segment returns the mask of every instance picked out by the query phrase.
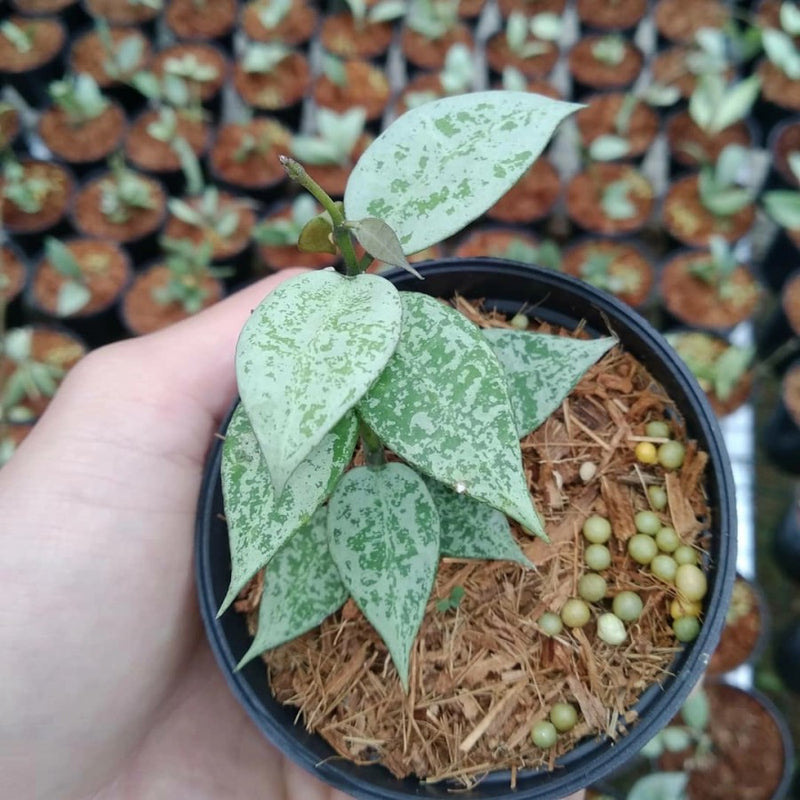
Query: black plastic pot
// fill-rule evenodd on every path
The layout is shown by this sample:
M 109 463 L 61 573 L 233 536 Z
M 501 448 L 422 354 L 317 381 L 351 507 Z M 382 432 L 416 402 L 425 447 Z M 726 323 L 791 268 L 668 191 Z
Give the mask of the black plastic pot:
M 28 257 L 10 241 L 0 245 L 0 258 L 10 255 L 23 265 L 25 275 L 20 289 L 11 296 L 7 296 L 2 300 L 4 295 L 0 294 L 0 302 L 5 302 L 4 310 L 5 328 L 22 326 L 24 319 L 24 297 L 30 274 Z
M 39 11 L 40 10 L 33 11 L 27 10 L 24 3 L 17 0 L 11 0 L 11 5 L 14 11 L 14 13 L 29 17 L 56 16 L 65 24 L 69 32 L 73 33 L 90 24 L 90 18 L 80 2 L 80 0 L 69 0 L 64 3 L 63 7 L 57 10 Z
M 528 800 L 561 797 L 594 781 L 625 764 L 662 727 L 669 722 L 700 677 L 723 627 L 735 575 L 736 521 L 733 479 L 720 431 L 699 387 L 664 339 L 637 314 L 610 297 L 575 279 L 544 269 L 491 259 L 445 260 L 420 265 L 424 283 L 405 272 L 393 271 L 386 275 L 399 289 L 423 292 L 432 296 L 451 297 L 457 292 L 467 298 L 485 298 L 485 306 L 509 313 L 534 306 L 540 318 L 573 328 L 584 319 L 590 332 L 599 333 L 613 329 L 629 352 L 638 357 L 664 387 L 684 415 L 688 432 L 710 456 L 708 468 L 708 496 L 714 523 L 711 537 L 708 605 L 699 637 L 678 654 L 664 683 L 647 689 L 637 705 L 638 721 L 620 740 L 588 739 L 559 761 L 553 771 L 520 771 L 512 791 L 509 772 L 491 774 L 465 797 Z M 322 780 L 360 800 L 405 800 L 409 798 L 453 798 L 452 785 L 427 784 L 414 779 L 397 780 L 380 766 L 357 766 L 340 758 L 321 738 L 307 732 L 296 720 L 296 709 L 280 705 L 271 695 L 264 666 L 255 660 L 236 673 L 235 665 L 251 643 L 243 615 L 228 613 L 218 620 L 215 615 L 228 588 L 230 561 L 227 531 L 223 518 L 220 478 L 221 442 L 215 441 L 209 456 L 198 508 L 195 557 L 200 607 L 210 644 L 233 693 L 261 731 L 280 750 Z
M 787 405 L 787 380 L 790 375 L 796 375 L 800 369 L 800 361 L 796 361 L 789 369 L 783 379 L 783 391 L 763 432 L 762 443 L 770 460 L 783 471 L 793 474 L 800 475 L 800 422 L 792 413 Z M 800 564 L 797 570 L 800 574 Z
M 784 189 L 797 190 L 800 185 L 800 181 L 793 175 L 784 162 L 779 161 L 777 154 L 785 139 L 789 145 L 789 152 L 796 148 L 791 145 L 795 142 L 800 143 L 800 115 L 794 115 L 775 126 L 771 131 L 766 144 L 770 154 L 769 168 L 764 188 L 765 190 Z
M 779 227 L 775 233 L 759 265 L 759 272 L 762 280 L 773 292 L 780 293 L 783 285 L 791 274 L 800 264 L 800 250 L 784 228 Z
M 776 637 L 775 654 L 775 663 L 776 669 L 784 684 L 794 692 L 800 693 L 800 620 L 793 623 Z
M 772 312 L 762 326 L 756 338 L 756 350 L 759 359 L 767 359 L 770 367 L 777 374 L 782 375 L 793 360 L 797 357 L 800 346 L 800 328 L 797 324 L 798 311 L 788 309 L 791 298 L 798 292 L 794 291 L 800 286 L 800 271 L 794 270 L 785 281 L 780 294 L 780 303 Z
M 789 578 L 800 583 L 800 492 L 796 492 L 779 526 L 774 534 L 773 543 L 773 553 L 776 563 Z M 800 668 L 796 673 L 798 682 L 800 682 Z

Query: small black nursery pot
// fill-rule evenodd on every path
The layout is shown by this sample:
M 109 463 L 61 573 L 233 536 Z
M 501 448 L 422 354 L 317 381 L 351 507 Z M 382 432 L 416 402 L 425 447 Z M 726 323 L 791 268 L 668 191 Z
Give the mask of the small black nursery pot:
M 604 738 L 588 738 L 556 762 L 554 770 L 520 770 L 516 775 L 516 788 L 511 789 L 509 772 L 492 773 L 468 792 L 472 799 L 530 800 L 561 797 L 601 778 L 631 759 L 648 740 L 674 716 L 701 675 L 723 628 L 735 574 L 736 522 L 733 479 L 720 431 L 701 390 L 670 346 L 647 322 L 617 300 L 573 278 L 545 269 L 491 259 L 448 259 L 419 265 L 424 281 L 394 270 L 387 276 L 401 290 L 420 291 L 435 297 L 451 298 L 456 292 L 468 299 L 484 298 L 484 306 L 510 315 L 535 306 L 534 316 L 572 329 L 583 319 L 590 334 L 601 335 L 612 329 L 626 350 L 639 360 L 664 388 L 683 417 L 689 435 L 710 456 L 705 481 L 712 520 L 710 528 L 707 607 L 698 637 L 682 648 L 671 665 L 668 678 L 644 691 L 636 706 L 638 721 L 615 742 Z M 209 641 L 230 688 L 264 736 L 288 756 L 323 781 L 360 800 L 417 800 L 452 797 L 453 785 L 422 782 L 414 778 L 396 779 L 380 765 L 358 766 L 339 757 L 327 743 L 296 722 L 296 709 L 279 704 L 272 696 L 264 664 L 254 660 L 238 672 L 234 668 L 251 643 L 243 614 L 227 613 L 217 620 L 216 616 L 230 579 L 230 558 L 227 529 L 224 521 L 220 478 L 221 442 L 216 440 L 209 456 L 198 508 L 195 556 L 200 607 Z

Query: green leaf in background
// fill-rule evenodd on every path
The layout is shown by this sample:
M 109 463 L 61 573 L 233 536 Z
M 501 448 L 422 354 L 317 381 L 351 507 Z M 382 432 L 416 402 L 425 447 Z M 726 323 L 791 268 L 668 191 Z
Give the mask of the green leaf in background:
M 61 285 L 58 292 L 56 306 L 56 310 L 59 317 L 67 317 L 76 313 L 85 307 L 91 299 L 91 292 L 85 285 L 69 280 Z
M 681 716 L 684 722 L 695 732 L 701 733 L 707 729 L 710 718 L 710 708 L 708 696 L 704 690 L 700 687 L 695 687 L 681 708 Z
M 480 329 L 450 307 L 423 294 L 402 292 L 404 326 L 397 349 L 381 375 L 358 405 L 358 411 L 373 431 L 394 452 L 421 471 L 506 513 L 537 535 L 544 536 L 543 526 L 532 504 L 523 469 L 514 416 L 508 397 L 504 372 Z
M 422 479 L 408 466 L 394 461 L 379 468 L 357 467 L 345 474 L 331 497 L 328 514 L 329 547 L 342 579 L 361 610 L 386 643 L 404 688 L 408 691 L 408 669 L 411 649 L 425 611 L 439 563 L 439 520 L 435 505 Z
M 257 633 L 250 647 L 237 666 L 237 670 L 263 652 L 291 640 L 315 627 L 341 607 L 348 597 L 348 591 L 342 581 L 328 547 L 327 507 L 318 509 L 309 522 L 294 532 L 265 568 L 263 592 L 260 603 Z
M 489 342 L 505 372 L 509 394 L 516 421 L 519 438 L 524 437 L 544 422 L 574 387 L 588 368 L 600 359 L 617 341 L 611 337 L 583 340 L 565 336 L 559 336 L 505 329 L 487 329 L 482 332 Z
M 678 772 L 661 772 L 647 775 L 638 779 L 631 789 L 627 796 L 627 800 L 686 800 L 686 789 L 689 777 L 688 773 Z
M 621 136 L 613 134 L 604 134 L 594 139 L 589 146 L 589 155 L 591 159 L 599 161 L 611 161 L 625 157 L 630 152 L 630 144 L 628 140 Z
M 262 450 L 276 493 L 279 497 L 290 475 L 343 416 L 358 402 L 385 367 L 397 344 L 402 324 L 402 308 L 398 291 L 386 280 L 370 273 L 347 278 L 330 270 L 306 273 L 283 283 L 257 307 L 245 325 L 237 343 L 236 370 L 240 395 Z
M 688 730 L 677 726 L 668 726 L 661 731 L 660 735 L 664 748 L 669 752 L 679 752 L 691 746 L 692 742 L 692 737 Z
M 475 499 L 457 492 L 429 477 L 425 482 L 438 511 L 440 523 L 440 551 L 442 556 L 461 558 L 513 561 L 527 567 L 534 567 L 520 549 L 513 536 L 506 516 L 497 510 Z
M 332 491 L 351 459 L 357 438 L 356 414 L 350 413 L 333 429 L 295 470 L 280 498 L 276 500 L 260 448 L 242 403 L 235 410 L 228 427 L 223 448 L 221 474 L 225 511 L 229 534 L 232 572 L 228 591 L 217 616 L 226 610 L 253 575 L 269 563 L 280 547 L 299 527 L 307 522 Z
M 783 227 L 791 230 L 800 228 L 800 192 L 788 190 L 776 190 L 765 192 L 762 199 L 766 211 L 772 220 Z
M 541 153 L 559 122 L 580 107 L 529 93 L 495 91 L 447 97 L 408 111 L 374 141 L 358 161 L 348 181 L 344 201 L 347 218 L 379 217 L 396 230 L 405 254 L 417 252 L 454 234 L 490 207 L 519 179 Z M 394 177 L 387 187 L 385 179 L 388 169 Z M 411 151 L 421 149 L 419 157 L 410 158 Z

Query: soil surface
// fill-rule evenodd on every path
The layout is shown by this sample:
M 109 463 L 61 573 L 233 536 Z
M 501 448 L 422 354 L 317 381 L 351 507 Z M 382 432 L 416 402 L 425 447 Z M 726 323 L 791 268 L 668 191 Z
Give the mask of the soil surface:
M 585 101 L 587 105 L 574 116 L 581 138 L 581 144 L 586 148 L 599 136 L 612 134 L 617 136 L 616 119 L 626 97 L 624 93 L 613 92 L 591 96 Z M 659 119 L 657 113 L 643 102 L 636 102 L 629 119 L 627 132 L 625 136 L 629 143 L 629 151 L 625 158 L 635 158 L 644 154 L 650 147 L 659 131 Z
M 0 251 L 0 301 L 8 303 L 18 296 L 25 286 L 26 278 L 26 265 L 21 261 L 16 252 L 7 246 L 1 246 Z
M 651 215 L 654 204 L 653 188 L 640 172 L 625 164 L 596 162 L 587 169 L 577 174 L 568 182 L 566 195 L 567 211 L 570 218 L 584 229 L 593 233 L 612 235 L 629 233 L 642 227 Z M 634 207 L 634 214 L 629 219 L 612 219 L 603 212 L 601 202 L 604 190 L 610 183 L 625 179 L 631 188 L 627 195 Z
M 578 0 L 577 5 L 578 18 L 583 25 L 602 31 L 611 31 L 624 30 L 635 26 L 642 18 L 647 10 L 647 0 L 616 0 L 612 3 L 605 0 Z
M 693 41 L 695 33 L 703 27 L 718 29 L 722 27 L 729 17 L 730 13 L 723 3 L 716 0 L 658 0 L 654 10 L 654 20 L 659 34 L 669 41 L 677 43 L 689 43 Z
M 579 40 L 571 49 L 568 57 L 569 69 L 574 79 L 582 84 L 599 90 L 610 89 L 623 89 L 631 85 L 641 73 L 644 60 L 643 52 L 631 42 L 624 39 L 625 54 L 620 64 L 608 64 L 594 56 L 593 47 L 604 37 L 600 35 L 588 35 Z
M 736 144 L 751 148 L 753 144 L 750 130 L 744 120 L 734 124 L 715 134 L 708 134 L 693 121 L 688 112 L 684 111 L 671 116 L 667 123 L 666 134 L 670 154 L 675 161 L 684 166 L 698 169 L 705 163 L 715 163 L 723 149 L 729 145 Z
M 717 647 L 711 656 L 706 672 L 713 675 L 728 672 L 753 659 L 757 654 L 758 646 L 766 638 L 768 624 L 767 620 L 762 618 L 763 600 L 751 583 L 741 577 L 737 577 L 734 586 L 730 609 Z
M 186 79 L 190 91 L 202 102 L 207 102 L 217 95 L 228 78 L 230 71 L 230 65 L 223 52 L 210 44 L 182 42 L 165 48 L 156 53 L 149 68 L 161 79 L 166 72 L 167 62 L 171 59 L 179 59 L 187 55 L 194 56 L 201 64 L 213 67 L 216 71 L 216 77 L 212 80 L 200 82 Z
M 66 113 L 55 106 L 50 107 L 40 116 L 38 129 L 39 134 L 51 153 L 69 163 L 78 164 L 102 160 L 118 149 L 126 130 L 126 117 L 121 107 L 117 103 L 112 103 L 96 117 L 76 126 L 70 122 Z
M 634 245 L 599 239 L 590 239 L 573 246 L 564 251 L 561 270 L 613 294 L 621 300 L 634 308 L 642 306 L 649 297 L 655 278 L 655 273 L 651 264 Z M 607 285 L 603 285 L 587 276 L 585 266 L 589 258 L 595 254 L 614 257 L 608 266 L 609 279 L 622 281 L 626 288 L 614 291 Z
M 757 73 L 762 80 L 761 97 L 785 109 L 795 112 L 800 111 L 800 80 L 794 80 L 788 77 L 785 73 L 766 59 L 760 62 L 757 69 Z
M 64 376 L 86 353 L 86 348 L 77 337 L 64 330 L 58 330 L 46 326 L 34 325 L 31 345 L 31 355 L 32 359 L 63 371 L 63 375 L 58 380 L 59 384 Z M 49 404 L 52 398 L 41 395 L 31 398 L 27 398 L 19 404 L 31 414 L 33 420 L 38 419 Z M 2 387 L 15 370 L 13 362 L 0 352 L 0 385 Z
M 93 30 L 74 40 L 70 56 L 70 65 L 73 72 L 84 72 L 90 74 L 102 89 L 118 83 L 117 79 L 110 76 L 104 66 L 107 58 L 102 42 L 99 37 Z M 152 47 L 150 43 L 139 31 L 129 28 L 110 28 L 110 36 L 115 47 L 119 47 L 122 42 L 132 37 L 140 40 L 143 44 L 142 56 L 138 65 L 132 70 L 130 75 L 148 65 L 152 55 Z
M 149 185 L 153 208 L 141 208 L 133 209 L 128 219 L 123 222 L 113 222 L 102 213 L 101 208 L 102 187 L 104 182 L 110 180 L 110 175 L 101 176 L 92 180 L 80 189 L 75 200 L 73 215 L 75 227 L 85 235 L 110 239 L 116 242 L 125 243 L 132 242 L 154 232 L 160 228 L 163 222 L 166 208 L 166 196 L 159 182 L 140 174 L 139 177 Z
M 697 78 L 689 69 L 686 62 L 687 56 L 691 51 L 689 47 L 678 45 L 660 52 L 653 57 L 650 64 L 654 80 L 660 84 L 677 87 L 683 99 L 688 99 L 696 88 Z M 734 76 L 734 71 L 732 67 L 724 73 L 728 81 L 732 80 Z
M 232 30 L 236 22 L 238 11 L 238 0 L 169 0 L 165 8 L 164 19 L 168 27 L 178 39 L 193 39 L 198 40 L 211 39 L 224 36 Z
M 165 226 L 164 234 L 167 238 L 191 241 L 198 246 L 208 242 L 212 249 L 212 260 L 216 262 L 231 258 L 242 252 L 249 244 L 252 229 L 255 224 L 255 212 L 248 201 L 225 192 L 219 192 L 219 216 L 223 215 L 230 209 L 236 209 L 239 215 L 237 227 L 231 235 L 223 238 L 216 231 L 209 227 L 199 227 L 185 222 L 174 215 L 170 215 Z M 182 198 L 190 206 L 197 209 L 201 207 L 202 197 Z
M 800 122 L 791 122 L 774 130 L 775 136 L 771 143 L 772 165 L 778 172 L 783 180 L 791 187 L 800 188 L 800 180 L 793 172 L 789 165 L 789 157 L 792 152 L 800 151 Z
M 300 266 L 316 269 L 334 265 L 338 260 L 338 256 L 330 253 L 313 253 L 303 252 L 298 249 L 296 244 L 284 245 L 272 245 L 258 244 L 257 249 L 259 260 L 267 271 L 277 271 L 291 267 Z M 291 205 L 285 204 L 283 208 L 275 211 L 266 217 L 265 221 L 291 218 Z
M 712 741 L 712 751 L 709 757 L 690 762 L 691 752 L 666 753 L 660 761 L 660 767 L 669 771 L 676 770 L 689 772 L 688 800 L 770 800 L 782 777 L 784 765 L 784 746 L 780 731 L 771 714 L 751 695 L 738 688 L 721 683 L 707 683 L 705 687 L 710 705 L 710 719 L 708 733 Z
M 563 13 L 566 7 L 566 0 L 498 0 L 498 6 L 503 17 L 506 18 L 514 11 L 519 11 L 524 13 L 529 17 L 540 13 L 551 12 L 560 15 Z
M 280 184 L 288 178 L 278 159 L 278 155 L 287 153 L 292 132 L 274 120 L 262 118 L 245 123 L 229 123 L 218 128 L 217 136 L 210 153 L 211 171 L 230 183 L 249 189 L 263 189 Z M 244 145 L 252 140 L 256 142 L 256 147 L 243 149 Z
M 512 188 L 486 212 L 486 216 L 494 221 L 506 223 L 526 223 L 538 221 L 548 215 L 554 206 L 560 194 L 561 186 L 559 174 L 547 158 L 540 156 Z
M 86 305 L 70 316 L 75 317 L 86 316 L 108 308 L 121 293 L 128 281 L 131 274 L 130 262 L 124 251 L 117 245 L 112 242 L 98 240 L 78 239 L 64 242 L 68 249 L 74 257 L 80 268 L 91 296 Z M 37 267 L 32 284 L 34 300 L 38 306 L 52 316 L 58 316 L 57 305 L 59 292 L 68 279 L 54 268 L 48 258 L 43 258 Z
M 452 255 L 463 258 L 482 257 L 513 258 L 513 244 L 520 244 L 529 248 L 537 248 L 540 243 L 536 237 L 529 233 L 515 229 L 505 229 L 498 226 L 473 231 L 465 236 L 454 250 Z
M 3 199 L 0 208 L 0 217 L 9 232 L 25 234 L 45 231 L 60 221 L 66 214 L 75 189 L 73 178 L 67 169 L 55 163 L 35 160 L 22 160 L 25 178 L 41 179 L 47 182 L 47 190 L 43 197 L 41 210 L 34 213 L 28 213 L 24 211 L 7 198 Z M 4 181 L 0 177 L 0 195 Z
M 248 73 L 243 70 L 240 63 L 235 64 L 233 81 L 238 94 L 251 107 L 268 111 L 281 110 L 299 103 L 306 95 L 310 86 L 310 69 L 307 59 L 298 51 L 286 57 L 269 74 Z
M 6 108 L 0 107 L 0 150 L 4 149 L 13 143 L 20 131 L 20 124 L 19 115 L 16 109 L 10 107 Z
M 276 41 L 293 46 L 298 46 L 307 42 L 315 32 L 319 21 L 319 12 L 304 0 L 293 0 L 288 14 L 273 28 L 266 28 L 259 18 L 259 10 L 269 8 L 269 2 L 248 2 L 242 9 L 240 19 L 240 25 L 246 36 L 253 41 L 267 42 Z
M 706 251 L 678 254 L 667 261 L 662 270 L 660 281 L 660 294 L 667 309 L 673 316 L 690 327 L 724 331 L 753 316 L 762 297 L 762 292 L 756 280 L 746 267 L 739 265 L 726 282 L 726 287 L 718 288 L 693 275 L 690 271 L 690 266 L 710 261 L 710 253 Z
M 328 14 L 321 25 L 320 41 L 327 52 L 345 59 L 373 59 L 381 57 L 387 50 L 393 38 L 393 26 L 391 22 L 366 22 L 359 28 L 352 15 L 348 13 Z
M 472 50 L 474 43 L 472 34 L 469 27 L 463 23 L 459 23 L 439 39 L 430 39 L 408 27 L 403 29 L 401 37 L 401 47 L 409 65 L 422 70 L 441 70 L 444 66 L 446 54 L 453 45 L 462 44 Z
M 160 9 L 150 7 L 144 3 L 120 2 L 120 0 L 84 0 L 85 7 L 91 16 L 104 19 L 112 26 L 136 26 L 154 19 L 161 13 Z
M 312 90 L 313 98 L 318 106 L 325 107 L 338 113 L 342 113 L 354 107 L 364 107 L 367 121 L 380 120 L 390 99 L 390 85 L 385 72 L 371 63 L 363 61 L 347 61 L 344 65 L 346 76 L 344 85 L 336 84 L 322 73 L 315 81 Z
M 170 273 L 166 266 L 155 264 L 136 277 L 123 298 L 122 309 L 122 316 L 127 329 L 134 335 L 142 335 L 156 331 L 187 318 L 189 315 L 180 303 L 159 304 L 153 297 L 153 292 L 167 286 Z M 207 294 L 203 304 L 203 309 L 221 300 L 223 293 L 222 283 L 208 275 L 201 283 Z
M 25 52 L 20 52 L 6 36 L 0 35 L 0 70 L 12 73 L 23 73 L 48 63 L 59 54 L 66 42 L 65 28 L 55 19 L 39 18 L 33 19 L 21 16 L 11 16 L 7 20 L 26 31 L 31 38 L 31 48 Z
M 159 112 L 151 109 L 139 115 L 132 123 L 125 141 L 125 154 L 129 161 L 138 168 L 156 173 L 180 170 L 180 159 L 169 142 L 162 141 L 152 136 L 148 131 L 148 126 L 159 118 Z M 178 111 L 176 115 L 176 126 L 177 136 L 186 140 L 197 157 L 203 156 L 210 146 L 211 136 L 211 126 L 205 121 Z
M 729 242 L 735 242 L 749 231 L 755 220 L 755 207 L 751 204 L 732 215 L 723 217 L 712 214 L 701 204 L 697 176 L 691 175 L 673 182 L 665 197 L 662 216 L 663 224 L 670 234 L 685 245 L 692 247 L 707 247 L 711 236 L 720 235 Z
M 800 274 L 796 274 L 785 283 L 781 293 L 781 305 L 784 312 L 791 327 L 795 334 L 800 335 Z
M 519 56 L 509 48 L 504 31 L 501 31 L 490 37 L 486 44 L 486 60 L 491 69 L 497 74 L 501 74 L 506 66 L 512 66 L 529 79 L 541 79 L 547 77 L 552 71 L 558 59 L 560 51 L 557 45 L 552 42 L 539 42 L 546 48 L 545 52 L 525 58 Z

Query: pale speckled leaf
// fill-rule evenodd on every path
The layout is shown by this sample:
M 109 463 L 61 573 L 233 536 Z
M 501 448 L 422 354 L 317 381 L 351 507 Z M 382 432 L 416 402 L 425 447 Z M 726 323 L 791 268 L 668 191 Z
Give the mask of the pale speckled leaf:
M 236 370 L 240 395 L 264 455 L 276 494 L 280 495 L 289 476 L 334 425 L 355 405 L 382 370 L 396 347 L 402 324 L 402 309 L 398 291 L 385 279 L 369 273 L 347 278 L 330 270 L 306 273 L 281 284 L 257 307 L 245 325 L 237 345 Z
M 261 450 L 243 406 L 239 404 L 233 414 L 227 430 L 223 450 L 221 473 L 225 512 L 229 534 L 232 573 L 229 588 L 218 615 L 223 613 L 254 574 L 266 565 L 291 534 L 309 520 L 314 512 L 328 497 L 350 461 L 355 447 L 358 425 L 355 414 L 351 411 L 322 440 L 292 474 L 281 497 L 276 500 Z
M 518 434 L 521 439 L 542 424 L 558 407 L 589 367 L 602 357 L 617 341 L 612 337 L 584 340 L 568 337 L 505 329 L 485 329 L 484 333 L 506 373 L 509 394 L 517 425 Z
M 395 229 L 405 254 L 415 253 L 454 234 L 494 204 L 523 174 L 541 153 L 559 123 L 582 106 L 554 100 L 526 92 L 491 91 L 463 94 L 439 99 L 410 110 L 400 117 L 369 146 L 354 167 L 347 184 L 344 199 L 347 219 L 378 217 Z
M 502 368 L 479 328 L 453 309 L 424 294 L 402 292 L 404 323 L 398 347 L 378 380 L 358 405 L 357 410 L 388 448 L 421 471 L 454 488 L 461 486 L 468 494 L 506 513 L 537 535 L 545 536 L 542 525 L 532 503 L 523 469 L 516 427 Z
M 264 577 L 264 588 L 260 603 L 257 633 L 250 647 L 238 665 L 237 670 L 255 657 L 314 628 L 343 605 L 349 595 L 328 548 L 327 507 L 319 508 L 310 521 L 292 534 L 266 567 Z
M 533 567 L 532 563 L 525 557 L 511 533 L 511 529 L 506 516 L 499 511 L 465 494 L 460 494 L 431 478 L 426 478 L 426 484 L 437 508 L 440 521 L 440 551 L 442 556 L 461 558 L 513 561 L 527 567 Z
M 403 686 L 407 690 L 410 653 L 429 598 L 439 561 L 439 519 L 432 499 L 422 479 L 407 465 L 394 462 L 377 468 L 359 467 L 347 472 L 334 491 L 329 504 L 328 525 L 330 550 L 342 578 L 359 607 L 387 645 Z

